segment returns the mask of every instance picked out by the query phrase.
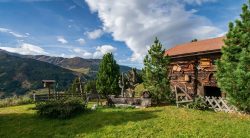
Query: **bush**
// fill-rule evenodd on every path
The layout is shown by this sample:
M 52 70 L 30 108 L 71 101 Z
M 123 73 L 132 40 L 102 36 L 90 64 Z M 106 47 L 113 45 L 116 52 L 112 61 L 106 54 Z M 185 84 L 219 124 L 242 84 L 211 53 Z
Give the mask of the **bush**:
M 146 92 L 146 89 L 145 89 L 143 84 L 142 83 L 138 85 L 135 87 L 135 95 L 136 97 L 140 97 L 145 90 Z
M 75 115 L 85 111 L 86 107 L 83 103 L 83 100 L 80 98 L 64 98 L 66 99 L 54 100 L 50 100 L 45 102 L 41 102 L 36 104 L 36 108 L 38 111 L 38 115 L 41 116 L 49 118 L 55 118 L 64 119 L 69 118 Z
M 194 102 L 191 103 L 186 106 L 191 109 L 204 110 L 202 111 L 206 110 L 210 110 L 209 106 L 207 104 L 202 97 L 197 97 L 199 98 L 195 98 Z
M 12 106 L 21 105 L 33 103 L 33 100 L 27 96 L 18 96 L 20 97 L 15 96 L 13 97 L 2 99 L 0 101 L 0 107 L 5 107 Z

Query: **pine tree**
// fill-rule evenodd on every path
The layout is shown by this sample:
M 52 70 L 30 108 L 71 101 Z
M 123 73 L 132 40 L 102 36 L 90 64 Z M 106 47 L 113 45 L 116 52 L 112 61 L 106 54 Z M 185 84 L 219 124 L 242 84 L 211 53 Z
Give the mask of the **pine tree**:
M 112 104 L 108 96 L 109 95 L 113 94 L 116 95 L 119 93 L 120 89 L 118 83 L 120 73 L 119 72 L 119 65 L 118 65 L 113 57 L 113 55 L 112 53 L 108 53 L 104 55 L 102 60 L 99 66 L 99 71 L 98 69 L 96 84 L 97 91 L 101 94 L 105 96 L 108 101 L 109 106 L 110 105 Z
M 165 101 L 170 99 L 170 85 L 168 75 L 168 66 L 170 62 L 170 58 L 167 56 L 165 56 L 165 49 L 162 49 L 162 45 L 157 38 L 156 38 L 154 42 L 144 60 L 143 77 L 143 83 L 145 87 L 151 94 L 152 98 L 156 103 L 157 104 L 161 101 Z
M 234 22 L 236 23 L 229 23 L 229 30 L 224 41 L 225 45 L 222 49 L 222 55 L 221 59 L 217 61 L 217 71 L 216 75 L 219 87 L 226 93 L 229 98 L 230 102 L 235 105 L 242 110 L 250 112 L 250 10 L 249 8 L 250 4 L 250 0 L 248 4 L 244 4 L 242 7 L 242 14 L 240 15 L 241 19 Z
M 89 93 L 96 94 L 97 93 L 96 86 L 96 81 L 95 80 L 91 80 L 87 82 L 84 87 L 84 91 L 88 92 Z

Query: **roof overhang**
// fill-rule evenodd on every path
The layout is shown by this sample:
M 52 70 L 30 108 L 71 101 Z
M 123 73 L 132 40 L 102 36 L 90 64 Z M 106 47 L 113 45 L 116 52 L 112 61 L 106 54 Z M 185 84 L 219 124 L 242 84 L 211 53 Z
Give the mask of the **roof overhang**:
M 221 49 L 217 49 L 217 50 L 203 51 L 191 53 L 180 54 L 178 55 L 174 55 L 168 56 L 172 59 L 176 59 L 178 58 L 189 57 L 198 56 L 212 54 L 217 54 L 221 53 Z

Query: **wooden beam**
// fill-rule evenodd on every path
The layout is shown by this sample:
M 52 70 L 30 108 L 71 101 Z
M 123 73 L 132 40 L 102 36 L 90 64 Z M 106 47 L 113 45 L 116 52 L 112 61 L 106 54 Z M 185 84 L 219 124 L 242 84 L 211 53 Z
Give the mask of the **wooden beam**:
M 203 51 L 199 52 L 189 53 L 177 55 L 170 56 L 171 59 L 179 58 L 186 57 L 190 57 L 194 56 L 203 55 L 210 54 L 221 53 L 221 50 L 212 50 L 210 51 Z

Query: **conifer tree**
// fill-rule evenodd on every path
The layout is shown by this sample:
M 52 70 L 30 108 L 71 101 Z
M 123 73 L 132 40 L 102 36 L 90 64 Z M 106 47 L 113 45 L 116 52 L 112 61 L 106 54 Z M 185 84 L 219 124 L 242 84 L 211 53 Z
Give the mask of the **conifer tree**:
M 163 48 L 162 45 L 158 39 L 156 38 L 153 45 L 151 47 L 149 51 L 148 49 L 148 56 L 147 54 L 144 60 L 143 77 L 143 83 L 145 87 L 151 94 L 152 98 L 156 104 L 157 104 L 162 101 L 165 101 L 170 99 L 170 85 L 168 75 L 168 66 L 170 62 L 170 58 L 167 56 L 165 56 L 165 49 L 161 49 Z
M 119 66 L 116 62 L 114 58 L 112 53 L 108 53 L 104 55 L 102 60 L 99 66 L 99 71 L 98 69 L 96 84 L 97 91 L 101 94 L 105 96 L 108 101 L 109 106 L 110 105 L 112 104 L 108 96 L 109 95 L 113 94 L 116 95 L 118 94 L 120 89 L 118 83 L 120 73 L 119 72 Z
M 96 88 L 96 81 L 94 80 L 90 80 L 85 84 L 84 88 L 84 92 L 85 91 L 89 93 L 93 93 L 91 94 L 97 93 Z
M 222 55 L 221 59 L 217 61 L 217 71 L 216 75 L 219 87 L 226 93 L 229 98 L 230 102 L 232 103 L 242 110 L 250 112 L 250 10 L 249 8 L 250 4 L 250 0 L 249 3 L 242 6 L 242 14 L 240 15 L 240 19 L 235 21 L 235 23 L 229 23 L 229 31 L 226 36 L 224 40 L 225 45 L 222 49 Z

